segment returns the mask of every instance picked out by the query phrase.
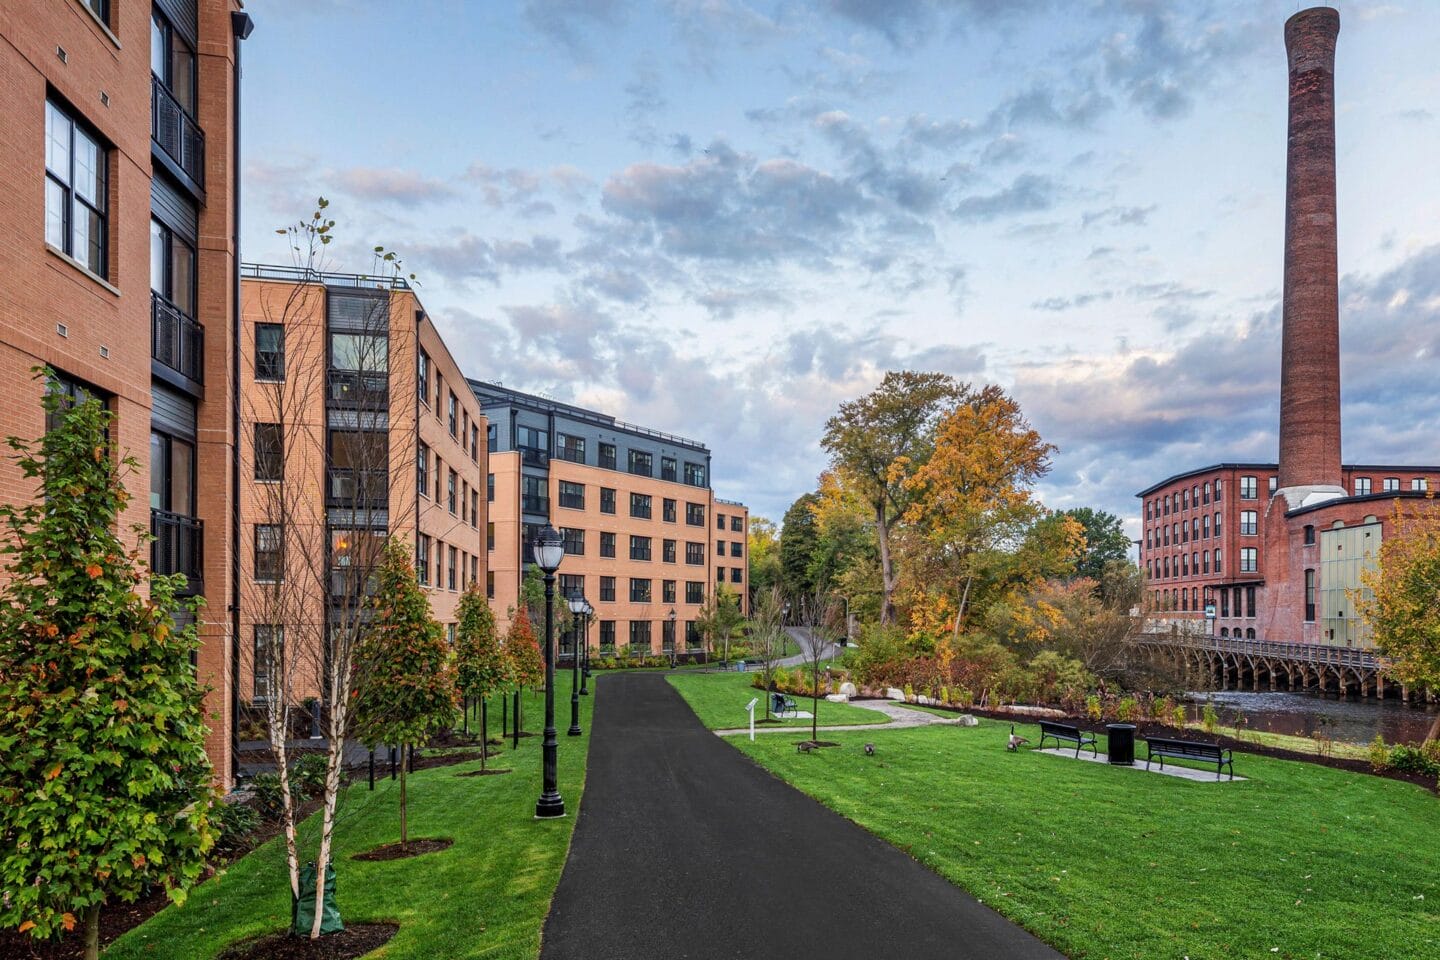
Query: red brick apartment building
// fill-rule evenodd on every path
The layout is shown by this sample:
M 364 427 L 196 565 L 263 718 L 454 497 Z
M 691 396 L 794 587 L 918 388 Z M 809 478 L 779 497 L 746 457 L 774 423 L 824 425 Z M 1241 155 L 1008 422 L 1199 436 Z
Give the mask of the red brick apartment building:
M 1232 638 L 1353 647 L 1371 645 L 1353 604 L 1363 571 L 1374 566 L 1384 537 L 1393 534 L 1391 516 L 1396 500 L 1406 508 L 1434 509 L 1440 466 L 1341 465 L 1339 313 L 1335 207 L 1334 59 L 1340 14 L 1331 7 L 1316 7 L 1294 14 L 1284 26 L 1289 69 L 1289 119 L 1278 463 L 1221 463 L 1180 473 L 1141 491 L 1143 518 L 1141 563 L 1147 575 L 1153 627 Z
M 206 707 L 217 718 L 207 745 L 219 777 L 228 783 L 233 761 L 235 594 L 232 506 L 236 467 L 233 392 L 238 344 L 236 339 L 240 42 L 253 26 L 237 0 L 9 0 L 0 4 L 0 171 L 7 188 L 0 197 L 0 435 L 40 436 L 46 428 L 34 366 L 46 365 L 56 372 L 50 389 L 101 397 L 115 415 L 112 456 L 138 459 L 140 471 L 129 479 L 134 499 L 121 529 L 142 522 L 156 535 L 151 563 L 157 571 L 186 573 L 189 593 L 201 595 L 199 677 L 214 690 Z M 0 461 L 0 497 L 13 504 L 34 497 L 9 458 Z

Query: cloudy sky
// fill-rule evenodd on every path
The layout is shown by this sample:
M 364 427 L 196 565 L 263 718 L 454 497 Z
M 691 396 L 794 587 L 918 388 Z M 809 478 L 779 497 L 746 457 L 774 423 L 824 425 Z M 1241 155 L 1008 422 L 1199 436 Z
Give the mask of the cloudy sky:
M 1282 26 L 1295 1 L 1052 0 L 407 0 L 248 0 L 258 28 L 245 45 L 245 258 L 285 262 L 274 228 L 306 215 L 322 193 L 339 221 L 333 268 L 363 270 L 375 243 L 397 249 L 422 280 L 421 297 L 470 375 L 596 407 L 637 423 L 694 437 L 713 448 L 717 491 L 776 519 L 825 465 L 818 436 L 837 403 L 870 389 L 887 368 L 929 369 L 1007 386 L 1059 452 L 1042 494 L 1053 507 L 1095 505 L 1134 518 L 1137 490 L 1173 472 L 1219 460 L 1275 458 L 1286 96 Z M 1346 461 L 1440 462 L 1440 197 L 1433 163 L 1440 154 L 1440 3 L 1343 2 L 1337 80 Z

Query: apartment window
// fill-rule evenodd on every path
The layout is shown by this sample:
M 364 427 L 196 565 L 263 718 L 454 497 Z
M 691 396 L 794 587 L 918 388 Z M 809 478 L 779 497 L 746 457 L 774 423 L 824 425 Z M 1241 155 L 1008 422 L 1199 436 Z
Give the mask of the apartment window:
M 629 641 L 633 651 L 648 652 L 651 648 L 651 625 L 649 621 L 631 621 L 629 627 L 630 634 Z
M 585 438 L 556 433 L 556 455 L 563 460 L 580 464 L 585 464 Z
M 701 464 L 686 462 L 684 465 L 684 482 L 689 485 L 703 487 L 707 485 L 706 476 L 706 467 Z
M 1268 486 L 1268 492 L 1273 495 L 1277 491 L 1278 485 L 1278 476 L 1272 476 L 1269 477 L 1267 482 Z
M 429 493 L 429 477 L 428 473 L 430 452 L 428 446 L 422 442 L 418 444 L 416 461 L 417 483 L 417 490 L 420 495 L 428 497 Z
M 1210 503 L 1211 497 L 1211 484 L 1207 480 L 1201 487 L 1202 502 L 1207 505 Z
M 723 583 L 725 579 L 725 568 L 721 567 L 716 567 L 716 579 L 717 583 Z
M 1246 587 L 1246 614 L 1247 618 L 1252 618 L 1256 617 L 1256 597 L 1257 591 L 1255 586 Z M 1254 637 L 1253 629 L 1249 632 L 1249 636 Z
M 677 504 L 676 500 L 669 498 L 664 498 L 662 505 L 662 519 L 666 522 L 673 523 L 677 522 Z
M 448 547 L 447 580 L 447 589 L 454 592 L 457 588 L 457 564 L 458 550 L 454 545 Z
M 743 516 L 732 516 L 731 521 L 731 532 L 743 533 L 745 525 Z
M 662 580 L 662 603 L 673 604 L 677 602 L 677 581 L 673 580 Z
M 1315 532 L 1315 527 L 1312 525 L 1305 525 L 1303 529 L 1303 543 L 1306 545 L 1314 545 L 1316 541 Z
M 272 663 L 283 662 L 283 643 L 284 629 L 283 625 L 273 625 L 255 624 L 254 632 L 253 687 L 252 685 L 253 698 L 257 701 L 267 700 L 271 695 L 271 676 L 270 672 Z
M 740 567 L 731 567 L 731 580 L 732 584 L 739 584 L 742 582 L 743 574 L 743 569 Z
M 628 451 L 628 472 L 634 475 L 649 477 L 653 476 L 653 461 L 651 453 L 632 449 Z
M 1219 613 L 1220 618 L 1229 618 L 1229 591 L 1222 589 L 1219 592 L 1219 602 L 1220 606 Z
M 457 396 L 451 391 L 448 396 L 448 430 L 452 437 L 458 437 L 459 424 L 458 419 L 459 409 Z
M 644 578 L 630 578 L 630 601 L 634 603 L 647 603 L 652 601 L 652 580 Z
M 195 457 L 194 446 L 188 441 L 152 430 L 150 437 L 150 509 L 186 516 L 194 515 Z
M 498 435 L 497 426 L 492 423 L 487 425 L 487 451 L 494 454 L 498 449 Z
M 493 503 L 495 500 L 495 476 L 492 472 L 487 475 L 487 503 Z
M 1190 491 L 1182 491 L 1182 510 L 1188 510 L 1190 503 Z
M 1189 556 L 1181 554 L 1181 576 L 1188 577 L 1190 573 Z
M 664 539 L 662 545 L 662 557 L 664 563 L 677 563 L 677 541 L 670 539 Z
M 487 571 L 486 584 L 486 594 L 489 599 L 494 599 L 496 595 L 495 575 L 494 571 Z
M 1201 572 L 1208 575 L 1210 571 L 1210 555 L 1208 551 L 1205 551 L 1200 554 L 1201 566 Z
M 549 516 L 549 501 L 547 490 L 546 479 L 542 477 L 527 475 L 522 477 L 522 512 Z
M 1217 549 L 1213 551 L 1213 558 L 1214 572 L 1218 574 L 1222 573 L 1222 555 L 1221 550 Z
M 1371 485 L 1372 483 L 1371 478 L 1365 477 L 1358 477 L 1354 479 L 1354 494 L 1357 496 L 1369 495 L 1372 491 Z
M 600 576 L 600 600 L 603 602 L 614 602 L 616 598 L 616 578 L 613 576 Z
M 430 585 L 430 570 L 431 540 L 430 536 L 420 533 L 417 537 L 416 558 L 415 564 L 418 582 L 422 585 Z
M 1222 533 L 1222 515 L 1219 511 L 1214 514 L 1214 525 L 1213 523 L 1214 536 L 1217 538 L 1221 537 Z
M 686 563 L 689 565 L 704 565 L 705 561 L 705 557 L 704 544 L 696 542 L 686 542 Z
M 1254 476 L 1242 476 L 1240 479 L 1240 498 L 1243 500 L 1254 500 L 1258 498 L 1257 478 Z
M 741 558 L 743 553 L 743 546 L 741 542 L 737 541 L 732 541 L 730 545 L 730 556 L 733 558 Z
M 598 464 L 601 468 L 614 470 L 616 467 L 616 449 L 614 444 L 601 442 L 598 447 Z
M 585 552 L 585 531 L 582 529 L 564 527 L 560 529 L 563 541 L 564 556 L 583 556 Z
M 1147 500 L 1145 503 L 1145 519 L 1150 521 L 1153 517 L 1153 501 Z
M 196 79 L 195 56 L 187 43 L 158 11 L 152 11 L 151 64 L 152 73 L 174 97 L 187 114 L 194 116 Z
M 470 523 L 473 528 L 478 528 L 478 490 L 471 489 L 470 494 Z
M 564 574 L 559 574 L 559 588 L 560 596 L 566 598 L 576 598 L 584 595 L 584 575 Z
M 1412 491 L 1428 491 L 1428 479 L 1423 477 L 1412 478 L 1411 487 Z
M 1257 572 L 1258 568 L 1258 552 L 1257 548 L 1246 547 L 1241 549 L 1240 554 L 1240 572 L 1245 573 L 1250 573 Z
M 435 399 L 433 409 L 436 419 L 439 420 L 442 416 L 442 406 L 441 401 L 445 391 L 444 382 L 444 378 L 437 372 L 435 379 Z
M 1161 499 L 1163 515 L 1169 515 L 1170 511 L 1170 499 L 1168 494 Z
M 716 551 L 716 556 L 721 557 L 725 556 L 725 541 L 716 541 L 715 544 Z
M 1400 478 L 1392 477 L 1383 478 L 1382 485 L 1383 492 L 1395 492 L 1400 490 Z
M 254 461 L 255 481 L 278 481 L 283 479 L 283 468 L 284 456 L 282 426 L 277 423 L 255 423 L 254 428 Z
M 448 510 L 453 516 L 457 511 L 457 473 L 453 470 L 449 470 L 447 480 L 447 504 Z
M 150 279 L 152 291 L 188 317 L 195 317 L 196 257 L 194 247 L 159 221 L 152 219 L 150 234 Z
M 612 488 L 606 488 L 602 487 L 600 490 L 600 513 L 612 514 L 616 514 L 616 490 Z
M 1316 594 L 1315 573 L 1314 569 L 1305 569 L 1304 574 L 1305 604 L 1305 622 L 1311 622 L 1315 621 L 1316 605 Z
M 108 151 L 95 136 L 58 104 L 46 100 L 45 201 L 47 243 L 67 254 L 98 277 L 108 277 Z
M 1257 534 L 1258 530 L 1258 513 L 1255 511 L 1240 511 L 1240 529 L 1239 531 L 1242 536 L 1253 536 Z
M 486 539 L 487 541 L 487 552 L 493 552 L 495 549 L 495 523 L 492 521 L 487 523 Z
M 473 461 L 478 462 L 478 424 L 472 423 L 469 429 L 469 439 L 470 455 Z
M 1168 579 L 1170 575 L 1170 559 L 1169 556 L 1162 558 L 1162 578 Z
M 650 561 L 652 557 L 651 537 L 645 536 L 632 536 L 630 538 L 630 559 L 638 561 Z
M 1202 538 L 1209 539 L 1211 534 L 1211 519 L 1208 514 L 1202 518 Z
M 271 382 L 283 382 L 285 375 L 285 342 L 283 325 L 276 323 L 256 323 L 255 328 L 255 353 L 254 374 L 256 381 Z
M 704 583 L 701 581 L 686 581 L 686 604 L 702 604 L 704 601 Z
M 559 505 L 564 508 L 585 509 L 585 485 L 563 480 L 558 483 Z
M 468 484 L 462 479 L 459 499 L 460 505 L 460 516 L 462 523 L 468 521 L 468 505 L 469 501 L 468 490 Z
M 726 515 L 717 513 L 716 518 L 716 529 L 722 531 L 726 529 Z
M 662 622 L 662 649 L 667 652 L 673 652 L 675 644 L 676 634 L 676 625 L 674 620 L 666 620 Z
M 1214 481 L 1214 499 L 1217 504 L 1222 500 L 1222 482 L 1219 478 Z
M 705 508 L 703 504 L 691 503 L 687 503 L 687 524 L 694 526 L 705 526 Z
M 276 524 L 257 524 L 254 529 L 254 575 L 256 581 L 280 583 L 284 581 L 283 546 L 282 527 Z
M 612 532 L 600 532 L 600 556 L 603 558 L 616 558 L 616 534 Z
M 630 493 L 630 514 L 631 518 L 650 519 L 652 515 L 652 496 L 644 494 Z
M 661 480 L 673 482 L 677 480 L 678 476 L 676 459 L 672 457 L 662 457 L 661 464 Z
M 1170 545 L 1170 526 L 1167 525 L 1162 528 L 1163 545 Z
M 424 350 L 419 350 L 417 360 L 417 391 L 420 402 L 428 407 L 429 403 L 429 396 L 431 361 L 428 355 Z
M 609 620 L 604 620 L 600 622 L 599 641 L 601 647 L 613 648 L 615 643 L 615 621 Z

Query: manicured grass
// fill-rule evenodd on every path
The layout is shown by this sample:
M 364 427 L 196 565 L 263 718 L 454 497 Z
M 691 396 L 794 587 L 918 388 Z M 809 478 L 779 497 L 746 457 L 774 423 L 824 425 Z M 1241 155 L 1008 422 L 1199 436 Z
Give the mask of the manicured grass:
M 666 679 L 678 690 L 707 729 L 738 729 L 747 725 L 748 717 L 745 708 L 752 697 L 762 697 L 756 708 L 757 720 L 764 717 L 764 697 L 769 696 L 751 685 L 755 673 L 726 672 L 709 674 L 673 675 Z M 888 722 L 888 717 L 875 711 L 849 705 L 828 702 L 821 697 L 816 714 L 820 725 L 881 724 Z M 781 721 L 785 726 L 810 728 L 811 718 L 788 718 Z M 811 699 L 795 696 L 799 710 L 811 712 Z
M 1236 772 L 1248 782 L 1200 783 L 1002 748 L 1009 724 L 983 720 L 978 728 L 934 727 L 829 734 L 841 747 L 801 756 L 783 739 L 733 740 L 735 746 L 785 780 L 906 851 L 1077 960 L 1081 958 L 1390 958 L 1440 955 L 1440 799 L 1413 785 L 1296 762 L 1237 754 Z M 1035 743 L 1038 727 L 1016 727 Z M 877 755 L 867 758 L 860 746 L 874 741 Z
M 478 768 L 478 761 L 417 772 L 410 777 L 410 837 L 453 837 L 451 849 L 410 859 L 386 862 L 355 862 L 350 856 L 398 839 L 398 784 L 385 779 L 370 793 L 362 776 L 344 797 L 337 827 L 337 904 L 346 923 L 387 920 L 401 924 L 395 938 L 377 955 L 392 960 L 443 958 L 498 958 L 532 960 L 538 956 L 541 929 L 566 858 L 584 779 L 592 696 L 581 699 L 583 737 L 569 737 L 569 677 L 557 678 L 558 782 L 569 814 L 561 820 L 535 821 L 533 809 L 541 788 L 540 736 L 520 738 L 519 749 L 489 760 L 489 767 L 513 769 L 509 775 L 460 778 L 457 773 Z M 195 891 L 184 908 L 169 908 L 120 939 L 105 954 L 107 960 L 192 960 L 212 957 L 232 941 L 284 929 L 290 921 L 290 899 L 282 846 L 271 841 Z M 543 726 L 543 697 L 524 695 L 524 729 L 539 733 Z M 314 816 L 304 826 L 313 835 L 320 828 Z

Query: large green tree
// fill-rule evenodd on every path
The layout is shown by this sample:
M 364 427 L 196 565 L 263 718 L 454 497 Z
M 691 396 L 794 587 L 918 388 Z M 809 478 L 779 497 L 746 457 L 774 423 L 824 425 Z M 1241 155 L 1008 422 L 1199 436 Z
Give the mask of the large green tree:
M 728 645 L 735 632 L 746 622 L 740 608 L 739 596 L 724 584 L 717 586 L 709 595 L 694 620 L 695 626 L 712 651 L 716 644 L 723 644 L 722 659 L 728 661 Z
M 813 593 L 811 566 L 818 546 L 819 534 L 815 511 L 820 502 L 820 494 L 812 492 L 798 497 L 785 512 L 779 538 L 780 575 L 783 592 L 790 596 L 807 596 Z
M 1128 558 L 1131 541 L 1124 531 L 1121 519 L 1115 515 L 1105 511 L 1083 507 L 1062 511 L 1064 515 L 1071 517 L 1083 527 L 1085 542 L 1084 552 L 1076 563 L 1075 575 L 1100 582 L 1104 576 L 1107 565 L 1116 561 L 1124 562 Z
M 863 498 L 874 514 L 881 575 L 881 623 L 892 623 L 895 619 L 894 595 L 899 583 L 892 533 L 914 500 L 914 490 L 908 482 L 928 460 L 933 452 L 937 425 L 964 391 L 962 385 L 946 374 L 891 370 L 873 391 L 855 400 L 845 402 L 828 421 L 822 442 L 836 471 L 845 475 L 845 481 Z
M 472 581 L 459 602 L 455 652 L 456 683 L 460 696 L 481 704 L 481 770 L 485 769 L 485 756 L 488 751 L 488 699 L 494 693 L 503 689 L 508 682 L 507 665 L 496 631 L 494 617 L 485 593 Z
M 100 910 L 107 902 L 132 902 L 152 890 L 163 889 L 178 903 L 199 877 L 214 837 L 208 817 L 215 794 L 205 746 L 203 695 L 190 660 L 199 645 L 192 625 L 177 630 L 172 617 L 182 576 L 145 578 L 140 550 L 127 550 L 114 529 L 129 500 L 106 443 L 111 416 L 96 399 L 70 406 L 53 390 L 45 399 L 47 415 L 59 422 L 38 444 L 10 438 L 24 477 L 40 480 L 36 496 L 26 507 L 0 507 L 8 531 L 6 577 L 0 600 L 0 922 L 43 939 L 83 923 L 86 958 L 98 958 Z
M 374 574 L 376 587 L 366 601 L 374 619 L 357 647 L 354 717 L 355 734 L 370 748 L 382 743 L 404 746 L 425 742 L 430 735 L 453 724 L 456 704 L 456 685 L 450 653 L 441 625 L 432 618 L 428 598 L 419 585 L 407 546 L 393 536 L 386 544 Z M 401 763 L 399 796 L 401 849 L 408 845 L 408 804 L 406 771 L 409 764 Z
M 751 516 L 748 537 L 749 575 L 748 579 L 751 596 L 756 597 L 781 584 L 782 576 L 779 533 L 774 523 L 765 517 Z

